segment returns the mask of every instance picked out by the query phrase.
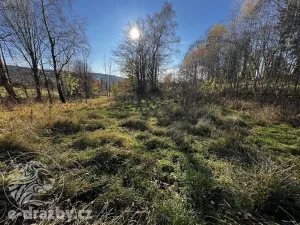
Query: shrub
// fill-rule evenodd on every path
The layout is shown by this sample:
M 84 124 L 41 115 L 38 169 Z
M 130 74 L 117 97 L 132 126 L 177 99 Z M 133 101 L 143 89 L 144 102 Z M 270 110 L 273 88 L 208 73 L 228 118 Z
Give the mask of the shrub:
M 123 92 L 119 92 L 115 94 L 114 97 L 115 101 L 122 103 L 131 101 L 135 99 L 135 95 L 133 93 Z
M 149 133 L 140 133 L 136 135 L 136 139 L 142 141 L 149 139 L 151 136 L 151 134 Z
M 173 122 L 182 120 L 185 114 L 184 113 L 183 109 L 178 105 L 172 102 L 166 102 L 159 108 L 158 112 L 156 112 L 157 121 L 157 125 L 160 126 L 169 126 Z
M 121 168 L 129 157 L 128 154 L 124 154 L 120 152 L 117 152 L 104 149 L 99 149 L 99 150 L 95 156 L 91 159 L 80 164 L 84 167 L 93 166 L 94 166 L 96 170 L 95 172 L 99 173 L 100 172 L 106 174 L 116 174 Z
M 212 126 L 208 120 L 206 120 L 200 119 L 196 125 L 192 128 L 192 132 L 193 134 L 205 137 L 210 137 L 212 134 L 212 130 L 213 130 Z
M 277 108 L 273 106 L 262 106 L 264 107 L 259 107 L 255 108 L 252 112 L 252 116 L 257 124 L 263 126 L 270 124 L 278 123 L 278 122 L 282 121 L 282 116 L 280 111 L 279 108 Z
M 182 130 L 176 129 L 176 127 L 171 127 L 168 131 L 168 136 L 170 136 L 174 142 L 178 145 L 179 145 L 185 141 L 185 138 L 186 132 Z
M 175 171 L 174 165 L 169 161 L 167 160 L 161 160 L 157 162 L 157 167 L 159 172 L 162 173 L 171 173 Z
M 152 134 L 156 136 L 159 136 L 164 137 L 168 135 L 168 130 L 165 128 L 160 128 L 162 127 L 158 128 L 153 128 L 152 130 Z
M 210 118 L 219 117 L 221 113 L 221 110 L 219 106 L 212 104 L 207 104 L 209 105 L 204 105 L 200 107 L 198 107 L 197 111 L 196 109 L 197 114 L 197 118 Z
M 191 106 L 187 109 L 185 111 L 184 117 L 186 121 L 192 124 L 196 124 L 199 118 L 203 116 L 202 114 L 203 108 L 204 107 L 197 105 L 193 105 L 195 106 Z
M 188 132 L 191 132 L 191 125 L 188 123 L 180 122 L 176 122 L 169 128 L 168 132 L 168 136 L 171 137 L 178 147 L 180 151 L 187 152 L 191 150 L 191 145 L 189 141 L 185 138 Z
M 104 117 L 102 115 L 96 112 L 91 112 L 87 114 L 87 118 L 90 119 L 101 119 Z
M 160 126 L 169 126 L 172 122 L 170 117 L 166 115 L 161 115 L 157 117 L 157 125 Z
M 102 146 L 107 144 L 111 144 L 118 147 L 127 147 L 131 144 L 131 140 L 126 136 L 123 134 L 116 132 L 106 131 L 108 132 L 102 131 L 95 131 L 95 132 L 87 134 L 85 134 L 78 139 L 73 143 L 73 148 L 84 149 L 90 147 L 97 147 Z
M 81 130 L 81 128 L 79 124 L 74 122 L 75 121 L 67 120 L 60 120 L 62 121 L 57 121 L 52 125 L 49 127 L 54 134 L 64 134 L 69 135 L 77 133 Z
M 98 120 L 91 120 L 93 121 L 88 121 L 89 123 L 84 125 L 84 129 L 87 131 L 88 131 L 104 130 L 105 128 L 105 124 L 102 122 Z
M 294 128 L 296 128 L 300 127 L 300 114 L 292 116 L 288 119 L 288 121 Z
M 258 155 L 257 146 L 253 144 L 249 145 L 245 143 L 243 143 L 244 138 L 239 133 L 235 132 L 232 132 L 227 134 L 227 135 L 212 143 L 208 150 L 219 158 L 221 159 L 225 159 L 229 160 L 233 162 L 237 162 L 246 165 L 254 165 L 263 160 L 264 159 L 263 155 L 259 154 Z
M 152 137 L 154 138 L 151 138 L 145 142 L 146 149 L 150 151 L 158 149 L 166 149 L 170 147 L 169 143 L 167 143 L 164 139 L 156 137 Z
M 167 111 L 168 115 L 169 114 L 172 121 L 178 121 L 183 119 L 181 118 L 183 118 L 185 114 L 182 108 L 181 107 L 181 106 L 174 104 L 173 107 L 168 110 Z
M 149 129 L 149 128 L 146 121 L 144 121 L 134 117 L 132 117 L 128 119 L 123 123 L 120 125 L 123 127 L 125 127 L 135 130 L 145 131 Z
M 229 130 L 236 127 L 248 127 L 248 126 L 240 117 L 234 116 L 230 116 L 222 120 L 222 128 L 228 129 Z

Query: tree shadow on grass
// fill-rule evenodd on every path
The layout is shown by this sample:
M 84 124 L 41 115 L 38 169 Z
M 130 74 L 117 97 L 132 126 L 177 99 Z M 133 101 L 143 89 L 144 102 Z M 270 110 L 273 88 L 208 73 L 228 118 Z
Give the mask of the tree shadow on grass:
M 26 163 L 32 160 L 36 157 L 36 153 L 30 152 L 29 148 L 21 143 L 14 135 L 6 135 L 0 139 L 0 173 L 1 171 L 0 180 L 0 221 L 7 218 L 7 213 L 11 210 L 15 210 L 15 207 L 11 204 L 14 200 L 10 198 L 7 194 L 7 178 L 6 174 L 14 170 L 16 165 Z
M 183 189 L 188 198 L 189 201 L 192 206 L 198 217 L 203 218 L 209 222 L 213 222 L 212 219 L 215 215 L 226 210 L 225 201 L 231 202 L 231 194 L 221 187 L 216 180 L 214 180 L 212 172 L 210 168 L 203 162 L 196 158 L 190 153 L 185 153 L 185 161 L 183 171 L 184 171 L 183 182 Z
M 28 160 L 32 159 L 35 157 L 31 154 L 30 153 L 31 151 L 28 146 L 27 146 L 20 141 L 15 135 L 11 134 L 10 135 L 6 135 L 0 139 L 0 162 L 4 163 L 8 161 L 15 160 L 16 160 L 16 163 L 28 162 Z

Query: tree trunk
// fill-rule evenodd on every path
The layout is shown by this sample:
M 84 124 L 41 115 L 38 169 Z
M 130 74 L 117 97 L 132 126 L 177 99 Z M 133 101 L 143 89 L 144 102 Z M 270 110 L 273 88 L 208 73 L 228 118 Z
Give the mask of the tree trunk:
M 0 45 L 1 53 L 3 61 L 2 63 L 4 64 L 5 72 L 6 72 L 9 83 L 12 83 L 11 78 L 10 80 L 9 74 L 8 67 L 5 59 L 3 50 L 2 49 Z
M 63 91 L 61 81 L 59 75 L 56 74 L 55 77 L 56 77 L 57 87 L 59 95 L 59 97 L 61 101 L 63 104 L 67 102 L 66 101 Z
M 43 101 L 42 100 L 41 87 L 40 82 L 40 78 L 38 73 L 39 73 L 37 65 L 34 65 L 32 69 L 35 85 L 36 91 L 36 100 L 39 102 Z
M 66 100 L 63 92 L 62 85 L 60 77 L 60 72 L 58 71 L 56 58 L 55 49 L 55 42 L 50 33 L 50 29 L 49 29 L 46 17 L 45 9 L 44 0 L 41 1 L 42 5 L 42 12 L 44 24 L 48 35 L 48 37 L 50 44 L 51 55 L 52 59 L 53 67 L 55 75 L 59 97 L 61 101 L 63 104 L 66 103 Z
M 45 81 L 45 86 L 46 86 L 49 99 L 50 104 L 53 104 L 53 100 L 51 94 L 49 86 L 49 80 L 47 79 L 45 71 L 43 66 L 43 62 L 41 60 L 41 65 L 42 71 Z
M 294 73 L 296 77 L 296 79 L 294 87 L 294 96 L 298 95 L 297 94 L 298 88 L 300 77 L 300 56 L 298 56 L 296 69 L 295 69 Z
M 89 96 L 90 98 L 88 91 L 89 93 L 88 86 L 88 80 L 87 73 L 85 70 L 84 75 L 84 80 L 85 94 L 85 100 L 87 105 L 88 101 Z
M 25 94 L 27 100 L 28 98 L 29 100 L 29 96 L 28 93 L 27 88 L 24 84 L 20 83 L 13 83 L 12 85 L 13 87 L 17 87 L 22 88 Z
M 17 95 L 16 95 L 10 82 L 4 67 L 1 56 L 0 58 L 0 81 L 4 87 L 7 93 L 11 99 L 17 102 L 19 101 L 19 99 Z
M 62 103 L 65 104 L 66 102 L 65 96 L 63 90 L 62 82 L 60 76 L 60 75 L 57 71 L 57 63 L 54 51 L 54 45 L 55 44 L 51 43 L 51 49 L 53 50 L 51 50 L 53 62 L 53 66 L 56 80 L 58 92 L 59 93 L 59 97 Z
M 294 96 L 298 95 L 297 94 L 299 82 L 300 76 L 300 70 L 299 66 L 296 70 L 295 74 L 296 78 L 295 84 L 294 87 Z
M 62 82 L 60 76 L 60 75 L 57 71 L 57 64 L 55 54 L 53 48 L 54 50 L 54 45 L 52 42 L 51 47 L 52 45 L 51 49 L 53 50 L 51 50 L 53 62 L 53 66 L 56 80 L 58 92 L 59 93 L 59 97 L 61 101 L 63 104 L 67 102 L 66 101 L 65 96 L 63 91 Z

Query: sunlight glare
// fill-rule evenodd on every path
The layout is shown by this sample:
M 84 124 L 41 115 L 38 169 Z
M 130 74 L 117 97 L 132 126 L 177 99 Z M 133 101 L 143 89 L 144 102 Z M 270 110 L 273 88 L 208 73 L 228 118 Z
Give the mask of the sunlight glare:
M 138 28 L 137 27 L 133 27 L 130 31 L 130 37 L 132 40 L 136 40 L 139 39 L 140 35 L 140 32 Z

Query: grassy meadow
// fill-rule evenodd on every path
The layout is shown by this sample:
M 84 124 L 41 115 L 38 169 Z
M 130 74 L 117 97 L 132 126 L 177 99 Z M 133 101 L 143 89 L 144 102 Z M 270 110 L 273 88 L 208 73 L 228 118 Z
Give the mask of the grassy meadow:
M 61 105 L 31 104 L 8 108 L 3 106 L 0 110 L 0 169 L 4 167 L 7 160 L 24 152 L 38 152 L 50 156 L 59 164 L 64 175 L 64 184 L 63 193 L 58 204 L 65 207 L 93 210 L 93 221 L 77 221 L 73 223 L 65 221 L 44 221 L 36 224 L 164 224 L 184 225 L 205 224 L 297 224 L 300 220 L 300 128 L 284 121 L 279 110 L 272 106 L 260 106 L 252 102 L 226 102 L 226 104 L 203 104 L 203 107 L 188 111 L 181 108 L 175 101 L 167 100 L 143 101 L 139 104 L 129 103 L 119 103 L 102 98 L 91 100 L 86 104 L 78 102 Z M 9 205 L 0 191 L 1 214 L 5 215 L 9 209 Z M 3 223 L 17 223 L 3 217 Z M 50 163 L 50 167 L 58 166 Z M 58 186 L 63 184 L 57 181 Z

